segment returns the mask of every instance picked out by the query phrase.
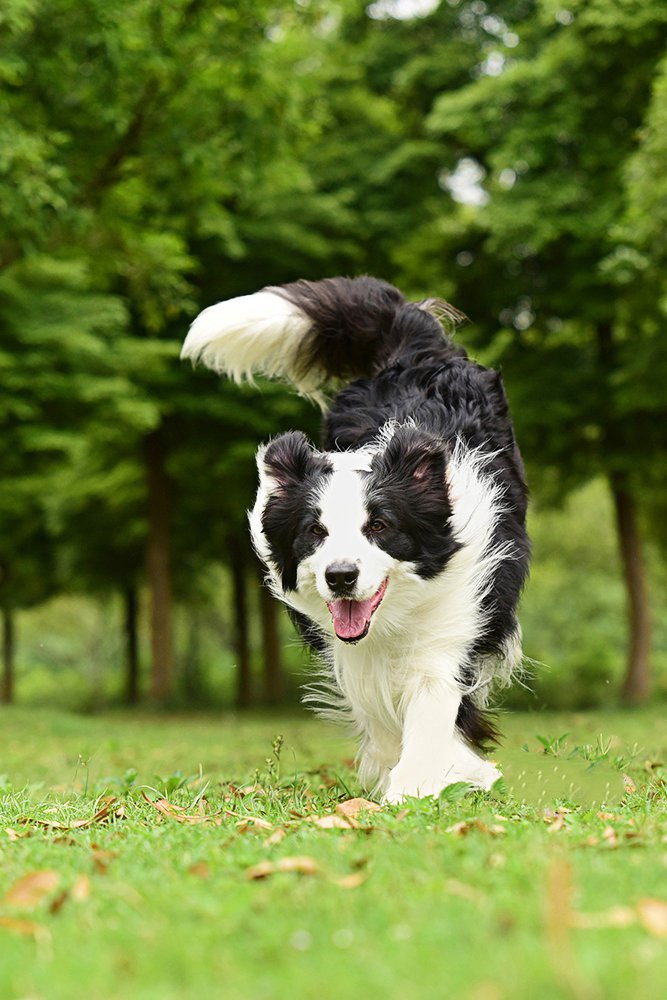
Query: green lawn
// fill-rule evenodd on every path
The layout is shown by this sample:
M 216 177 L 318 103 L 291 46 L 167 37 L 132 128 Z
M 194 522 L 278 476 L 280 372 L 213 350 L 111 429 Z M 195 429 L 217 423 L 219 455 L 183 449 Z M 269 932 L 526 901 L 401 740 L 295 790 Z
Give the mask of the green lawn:
M 332 730 L 303 713 L 241 717 L 108 714 L 90 717 L 5 708 L 0 714 L 0 996 L 3 1000 L 192 998 L 420 998 L 659 997 L 667 981 L 667 796 L 662 765 L 667 759 L 667 717 L 657 708 L 629 713 L 510 715 L 501 720 L 506 742 L 496 755 L 507 776 L 506 787 L 486 796 L 456 790 L 442 798 L 360 814 L 349 829 L 335 809 L 340 802 L 359 793 L 349 761 L 351 747 Z M 271 746 L 278 733 L 285 737 L 277 762 Z M 286 859 L 302 871 L 270 871 Z M 335 815 L 321 827 L 313 819 Z

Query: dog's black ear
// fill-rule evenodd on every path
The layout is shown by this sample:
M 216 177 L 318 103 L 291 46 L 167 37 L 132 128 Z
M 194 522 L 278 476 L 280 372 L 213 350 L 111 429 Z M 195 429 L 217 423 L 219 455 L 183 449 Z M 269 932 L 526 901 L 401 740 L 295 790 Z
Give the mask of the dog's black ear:
M 427 489 L 446 485 L 447 448 L 444 442 L 436 436 L 415 427 L 405 426 L 397 428 L 385 450 L 379 456 L 379 471 L 394 479 L 398 478 L 409 484 Z
M 258 453 L 257 459 L 258 467 L 269 479 L 275 492 L 284 492 L 292 486 L 301 483 L 318 471 L 322 464 L 322 456 L 315 452 L 311 444 L 302 432 L 288 432 L 274 439 Z

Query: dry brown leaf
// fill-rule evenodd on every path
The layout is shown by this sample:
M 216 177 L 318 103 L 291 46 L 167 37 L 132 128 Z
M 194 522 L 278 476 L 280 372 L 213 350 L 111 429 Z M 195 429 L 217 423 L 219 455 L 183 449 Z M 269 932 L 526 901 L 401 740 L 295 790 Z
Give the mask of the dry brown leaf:
M 638 902 L 637 909 L 641 923 L 652 935 L 660 937 L 667 937 L 667 902 L 661 900 L 649 898 L 644 898 Z
M 306 875 L 315 875 L 318 871 L 318 867 L 313 858 L 306 856 L 293 856 L 280 859 L 275 862 L 266 860 L 248 869 L 246 873 L 247 878 L 253 880 L 263 879 L 278 872 L 296 873 Z
M 58 873 L 52 870 L 44 870 L 30 873 L 22 877 L 11 886 L 4 897 L 4 903 L 22 909 L 33 909 L 48 895 L 55 890 L 59 883 L 60 877 Z
M 567 829 L 564 815 L 558 813 L 553 820 L 547 828 L 547 832 L 557 832 L 563 829 Z
M 87 875 L 81 874 L 76 879 L 72 888 L 71 893 L 72 899 L 78 902 L 86 901 L 90 895 L 91 884 L 90 879 Z
M 280 843 L 284 838 L 286 834 L 285 830 L 281 828 L 277 828 L 265 841 L 265 846 L 270 847 L 274 846 Z
M 70 895 L 68 890 L 62 890 L 52 899 L 49 905 L 49 912 L 52 914 L 57 914 L 62 908 L 64 904 Z
M 351 889 L 356 888 L 363 884 L 367 879 L 367 874 L 360 872 L 355 872 L 334 880 L 336 884 L 342 888 Z
M 338 803 L 335 810 L 337 814 L 347 819 L 355 819 L 363 812 L 376 812 L 381 811 L 381 806 L 373 802 L 363 798 L 353 798 Z
M 10 841 L 14 842 L 31 836 L 32 831 L 28 830 L 22 831 L 17 831 L 11 828 L 6 828 L 5 832 Z
M 188 869 L 188 873 L 201 879 L 206 879 L 210 877 L 210 870 L 209 865 L 205 862 L 199 862 L 194 864 Z
M 252 794 L 258 794 L 263 795 L 267 793 L 264 787 L 259 784 L 253 784 L 244 786 L 235 790 L 238 794 L 242 796 L 246 796 Z
M 108 797 L 102 807 L 91 817 L 87 819 L 74 820 L 70 825 L 70 829 L 82 829 L 90 826 L 94 824 L 102 822 L 108 819 L 111 813 L 112 807 L 116 801 L 115 797 Z
M 608 846 L 613 848 L 618 847 L 619 843 L 618 837 L 616 832 L 612 826 L 608 825 L 603 831 L 602 836 Z
M 630 907 L 618 905 L 610 908 L 609 910 L 590 914 L 571 912 L 570 921 L 571 926 L 580 929 L 624 928 L 630 926 L 636 922 L 637 918 L 635 911 Z
M 240 818 L 237 824 L 237 830 L 242 833 L 248 832 L 249 830 L 253 829 L 274 830 L 273 824 L 259 817 L 249 816 Z
M 306 821 L 322 829 L 351 829 L 359 824 L 349 821 L 342 816 L 334 814 L 329 814 L 322 816 L 309 816 Z
M 278 870 L 282 872 L 295 872 L 307 875 L 313 875 L 317 873 L 318 867 L 314 859 L 308 856 L 289 856 L 279 860 L 277 864 Z
M 95 847 L 93 847 L 92 854 L 92 859 L 95 870 L 98 874 L 102 875 L 106 874 L 110 864 L 118 855 L 118 852 L 110 850 L 106 850 Z
M 627 774 L 623 774 L 623 780 L 624 790 L 626 794 L 631 794 L 637 791 L 637 787 L 633 779 Z
M 15 933 L 27 936 L 36 937 L 42 929 L 40 925 L 31 921 L 5 916 L 0 916 L 0 926 Z
M 247 869 L 246 876 L 249 880 L 260 880 L 272 875 L 278 870 L 276 865 L 271 861 L 265 860 Z
M 459 821 L 445 831 L 460 837 L 466 836 L 473 830 L 491 835 L 493 837 L 506 835 L 506 829 L 498 825 L 489 826 L 480 820 L 476 819 L 467 821 Z
M 207 823 L 213 823 L 219 826 L 221 822 L 219 814 L 188 814 L 184 808 L 170 802 L 165 798 L 161 798 L 154 800 L 151 799 L 142 791 L 143 798 L 158 811 L 163 816 L 183 824 L 192 825 Z
M 40 826 L 49 829 L 64 831 L 70 831 L 76 829 L 83 829 L 97 823 L 103 822 L 109 818 L 112 813 L 112 807 L 116 801 L 116 797 L 108 797 L 104 802 L 104 804 L 93 816 L 86 819 L 79 819 L 75 820 L 70 823 L 64 823 L 53 820 L 45 820 L 28 817 L 22 817 L 18 822 L 22 825 L 31 826 Z M 114 815 L 118 818 L 124 818 L 124 811 L 118 809 Z

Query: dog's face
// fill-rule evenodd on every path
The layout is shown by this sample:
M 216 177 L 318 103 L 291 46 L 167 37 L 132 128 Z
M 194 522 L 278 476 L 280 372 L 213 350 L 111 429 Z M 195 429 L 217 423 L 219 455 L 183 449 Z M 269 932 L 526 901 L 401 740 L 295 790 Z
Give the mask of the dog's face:
M 253 540 L 276 585 L 290 603 L 346 643 L 362 641 L 390 604 L 391 589 L 408 578 L 430 579 L 439 574 L 458 547 L 449 525 L 451 510 L 446 481 L 447 457 L 444 444 L 436 437 L 409 425 L 383 432 L 374 444 L 355 452 L 317 452 L 302 433 L 292 432 L 277 438 L 257 454 L 260 483 L 256 503 L 250 517 Z

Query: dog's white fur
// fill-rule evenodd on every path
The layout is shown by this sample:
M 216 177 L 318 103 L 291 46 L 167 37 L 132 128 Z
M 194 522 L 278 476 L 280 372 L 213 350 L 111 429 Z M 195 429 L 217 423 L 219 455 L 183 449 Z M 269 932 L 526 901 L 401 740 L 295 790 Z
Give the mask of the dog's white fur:
M 344 453 L 325 453 L 335 469 L 321 496 L 322 522 L 329 532 L 324 544 L 299 565 L 297 592 L 284 593 L 262 527 L 262 514 L 273 487 L 259 453 L 260 487 L 255 505 L 249 516 L 254 547 L 269 570 L 268 583 L 277 597 L 315 622 L 331 639 L 333 651 L 323 683 L 311 685 L 307 699 L 320 706 L 321 715 L 348 721 L 361 739 L 358 759 L 360 780 L 365 787 L 381 793 L 389 801 L 398 801 L 407 795 L 437 794 L 444 786 L 461 780 L 487 789 L 501 776 L 497 768 L 474 753 L 456 732 L 455 721 L 463 692 L 459 680 L 466 653 L 483 627 L 482 603 L 496 560 L 511 557 L 510 551 L 487 555 L 494 524 L 502 503 L 501 489 L 480 472 L 488 457 L 459 446 L 449 462 L 449 487 L 453 507 L 452 526 L 461 547 L 440 576 L 428 581 L 417 575 L 410 564 L 396 560 L 369 542 L 361 530 L 364 522 L 360 470 L 368 469 L 373 449 Z M 384 600 L 373 616 L 368 636 L 355 646 L 336 639 L 326 602 L 331 599 L 323 574 L 327 565 L 338 560 L 355 562 L 360 570 L 359 597 L 371 597 L 387 577 L 389 582 Z M 376 447 L 383 448 L 394 427 L 385 426 Z M 479 688 L 477 701 L 484 703 L 486 690 Z
M 503 502 L 501 487 L 482 469 L 489 458 L 459 443 L 447 464 L 454 534 L 461 546 L 440 575 L 428 581 L 419 576 L 409 563 L 401 562 L 369 542 L 361 530 L 364 522 L 361 471 L 368 469 L 373 452 L 385 448 L 396 427 L 390 423 L 381 430 L 374 444 L 358 451 L 325 453 L 335 472 L 325 480 L 321 497 L 322 521 L 329 534 L 322 545 L 299 565 L 297 591 L 284 592 L 262 526 L 262 516 L 275 484 L 263 460 L 264 448 L 258 452 L 259 491 L 249 518 L 254 548 L 268 569 L 267 581 L 276 597 L 311 619 L 329 639 L 330 653 L 321 682 L 311 685 L 307 697 L 325 716 L 348 721 L 361 739 L 358 757 L 360 782 L 393 803 L 407 796 L 437 794 L 447 785 L 461 780 L 488 789 L 500 775 L 496 767 L 476 754 L 459 735 L 455 725 L 463 691 L 460 679 L 467 652 L 483 630 L 483 602 L 496 561 L 513 557 L 510 550 L 493 551 L 489 543 Z M 239 381 L 260 373 L 289 379 L 303 394 L 314 395 L 324 373 L 312 370 L 304 375 L 299 368 L 299 348 L 311 322 L 299 308 L 269 289 L 211 306 L 195 320 L 181 353 Z M 339 560 L 354 562 L 360 568 L 359 598 L 371 597 L 388 577 L 386 595 L 373 617 L 368 635 L 355 646 L 336 639 L 326 602 L 332 599 L 323 574 L 327 565 Z M 505 662 L 479 671 L 474 700 L 484 705 L 491 676 L 509 676 L 521 657 L 519 632 L 508 643 Z
M 189 359 L 194 363 L 200 362 L 220 374 L 224 373 L 237 382 L 250 381 L 257 374 L 288 379 L 303 395 L 313 395 L 324 377 L 324 373 L 311 370 L 305 373 L 299 373 L 299 347 L 311 324 L 307 316 L 298 308 L 278 293 L 266 289 L 253 294 L 234 298 L 211 306 L 200 313 L 191 326 L 182 348 L 181 358 Z

